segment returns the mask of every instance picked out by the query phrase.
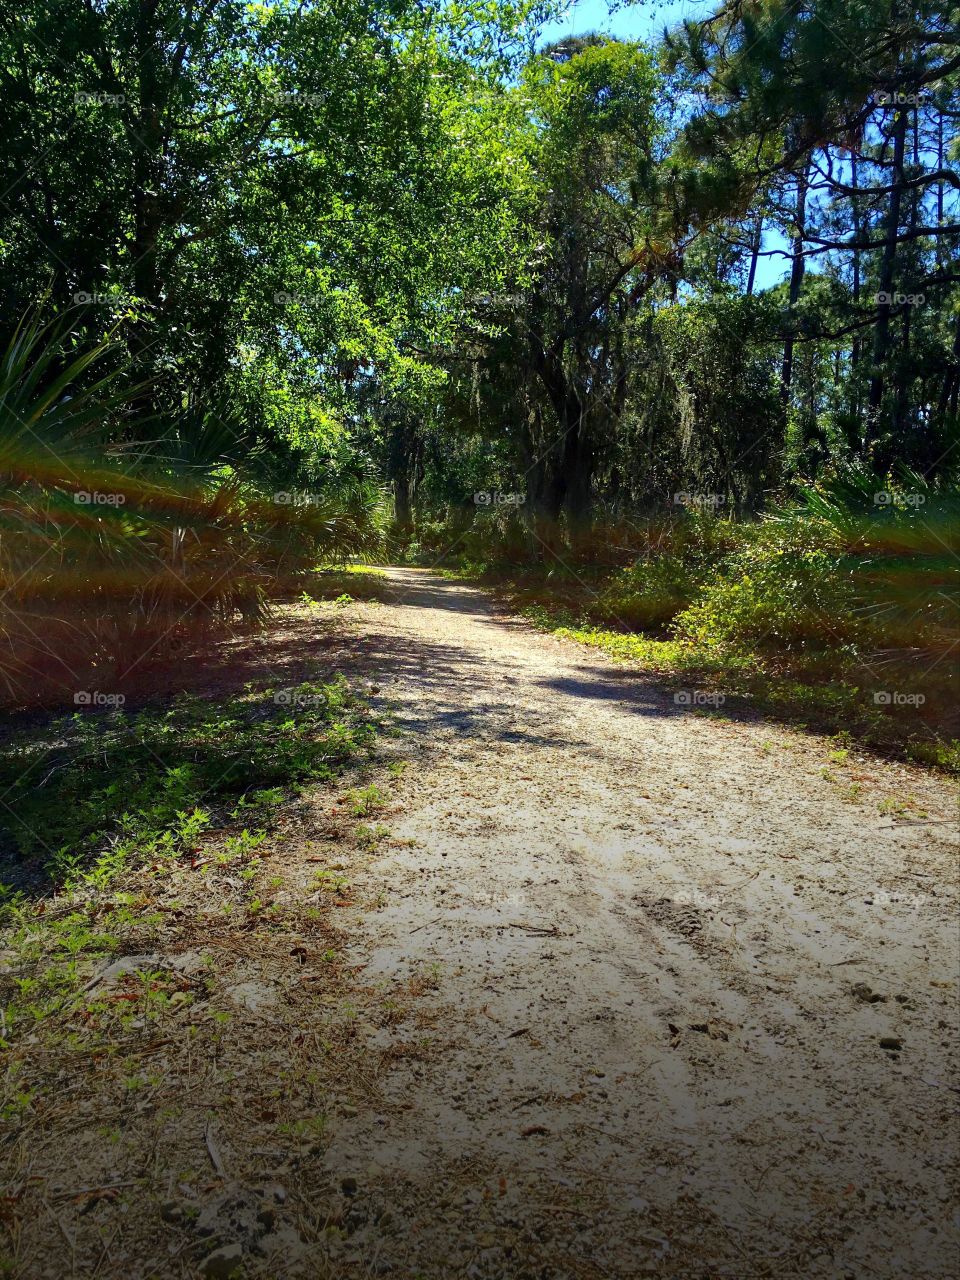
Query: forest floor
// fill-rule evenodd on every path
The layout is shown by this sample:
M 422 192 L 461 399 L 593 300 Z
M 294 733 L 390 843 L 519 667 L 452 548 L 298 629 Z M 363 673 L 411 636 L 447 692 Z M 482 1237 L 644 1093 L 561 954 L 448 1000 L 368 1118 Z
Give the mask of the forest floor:
M 311 896 L 326 912 L 311 934 L 249 931 L 229 919 L 196 931 L 187 879 L 166 890 L 177 898 L 131 962 L 194 983 L 193 1047 L 173 1008 L 140 1048 L 121 1049 L 128 1075 L 149 1074 L 149 1086 L 123 1090 L 99 1060 L 8 1147 L 18 1172 L 5 1174 L 10 1276 L 188 1276 L 570 1278 L 636 1277 L 953 1277 L 957 1244 L 951 1182 L 957 1147 L 957 814 L 955 789 L 940 776 L 747 715 L 694 712 L 655 678 L 508 617 L 480 589 L 406 568 L 389 570 L 382 599 L 299 617 L 297 626 L 326 636 L 316 653 L 320 668 L 366 682 L 396 727 L 376 759 L 366 825 L 354 830 L 326 787 L 306 793 L 284 821 L 282 846 L 263 856 L 277 873 L 277 899 Z

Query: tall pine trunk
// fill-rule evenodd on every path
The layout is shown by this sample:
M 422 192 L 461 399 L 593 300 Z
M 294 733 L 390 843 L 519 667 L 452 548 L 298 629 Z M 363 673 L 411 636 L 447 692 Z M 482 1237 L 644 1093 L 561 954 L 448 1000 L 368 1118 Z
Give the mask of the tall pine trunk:
M 762 240 L 763 216 L 761 211 L 756 216 L 752 233 L 751 256 L 746 289 L 746 296 L 752 296 L 754 289 L 759 256 Z
M 893 427 L 895 431 L 900 431 L 905 427 L 909 409 L 909 393 L 912 377 L 910 356 L 912 319 L 911 309 L 908 304 L 903 312 L 901 338 L 899 346 L 899 357 L 896 372 L 896 395 Z M 920 199 L 918 189 L 914 188 L 909 196 L 910 208 L 908 228 L 912 234 L 918 225 Z M 913 136 L 912 159 L 914 167 L 918 167 L 920 158 L 919 119 L 918 107 L 913 107 Z
M 863 341 L 860 330 L 854 329 L 851 339 L 849 392 L 850 400 L 845 432 L 848 446 L 854 454 L 860 447 L 860 422 L 862 410 L 862 402 L 860 370 L 862 359 Z M 852 297 L 854 312 L 858 314 L 861 297 L 861 249 L 856 246 L 861 233 L 860 203 L 858 193 L 858 168 L 856 151 L 851 149 L 850 157 L 851 185 L 852 190 L 850 197 L 852 234 L 855 246 L 852 251 Z M 837 380 L 838 386 L 840 381 L 838 374 Z
M 781 396 L 785 406 L 789 406 L 793 373 L 795 336 L 794 331 L 796 304 L 799 298 L 805 273 L 805 258 L 803 253 L 806 206 L 808 187 L 809 164 L 805 163 L 803 168 L 797 175 L 797 187 L 793 233 L 793 253 L 789 286 L 789 307 L 788 330 L 785 338 L 781 380 Z
M 900 227 L 904 176 L 903 167 L 907 126 L 907 112 L 900 108 L 895 119 L 893 137 L 894 150 L 893 161 L 893 179 L 886 221 L 879 280 L 879 292 L 885 300 L 891 298 L 895 289 L 897 254 L 897 239 Z M 878 315 L 874 332 L 873 357 L 868 402 L 868 431 L 874 440 L 879 436 L 881 406 L 883 402 L 891 342 L 890 301 L 882 301 L 878 308 Z

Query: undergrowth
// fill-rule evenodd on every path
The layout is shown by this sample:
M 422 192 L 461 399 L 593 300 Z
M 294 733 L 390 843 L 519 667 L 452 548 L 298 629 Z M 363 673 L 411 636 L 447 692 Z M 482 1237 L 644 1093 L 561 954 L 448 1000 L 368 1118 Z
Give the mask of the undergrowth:
M 309 596 L 320 601 L 332 603 L 350 603 L 355 600 L 376 601 L 383 599 L 389 583 L 386 573 L 379 567 L 363 564 L 318 568 L 308 582 Z
M 74 713 L 0 747 L 0 791 L 4 805 L 2 821 L 18 858 L 40 864 L 53 884 L 69 885 L 78 877 L 109 879 L 128 859 L 173 855 L 185 850 L 215 817 L 220 826 L 278 801 L 288 789 L 304 782 L 328 779 L 348 760 L 369 748 L 375 734 L 364 707 L 342 677 L 327 685 L 307 683 L 288 689 L 246 690 L 242 696 L 217 701 L 181 694 L 167 710 L 114 711 L 104 714 Z
M 370 754 L 376 731 L 366 705 L 339 676 L 329 684 L 304 683 L 290 689 L 247 689 L 241 696 L 220 700 L 181 696 L 169 709 L 75 715 L 37 727 L 0 748 L 0 779 L 6 839 L 6 884 L 0 892 L 5 963 L 0 969 L 0 1044 L 8 1047 L 26 1031 L 68 1008 L 76 1011 L 78 1044 L 92 1028 L 106 1042 L 123 1030 L 123 1018 L 160 1016 L 171 1000 L 183 1001 L 190 986 L 167 973 L 131 972 L 125 997 L 86 996 L 84 982 L 91 968 L 117 954 L 146 949 L 161 920 L 169 924 L 169 905 L 158 915 L 158 891 L 144 886 L 179 883 L 183 874 L 199 874 L 210 888 L 224 878 L 219 912 L 225 919 L 234 913 L 242 929 L 283 927 L 284 909 L 272 899 L 282 878 L 265 874 L 266 843 L 276 843 L 279 815 L 304 784 L 327 781 Z M 2 1098 L 8 1115 L 29 1105 L 8 1079 Z M 358 794 L 372 803 L 371 788 Z
M 864 670 L 858 671 L 854 658 L 840 664 L 835 655 L 828 661 L 835 674 L 832 679 L 815 660 L 797 661 L 788 670 L 748 650 L 720 650 L 672 639 L 660 639 L 640 634 L 606 630 L 583 619 L 572 619 L 568 610 L 555 613 L 541 602 L 518 605 L 518 612 L 538 628 L 602 651 L 617 660 L 633 662 L 679 686 L 702 682 L 732 698 L 739 698 L 759 712 L 781 717 L 795 724 L 831 732 L 846 731 L 870 746 L 960 774 L 960 743 L 937 734 L 916 712 L 910 716 L 885 714 L 885 708 L 874 701 L 874 690 L 863 685 Z

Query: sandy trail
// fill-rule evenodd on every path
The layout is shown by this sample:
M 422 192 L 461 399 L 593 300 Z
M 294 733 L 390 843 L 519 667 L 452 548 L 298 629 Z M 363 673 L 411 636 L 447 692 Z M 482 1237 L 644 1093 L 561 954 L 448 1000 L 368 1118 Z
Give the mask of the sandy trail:
M 947 784 L 918 770 L 859 757 L 831 766 L 831 743 L 772 725 L 689 715 L 658 683 L 570 643 L 540 635 L 497 613 L 485 593 L 414 570 L 390 570 L 392 604 L 360 606 L 355 630 L 363 668 L 398 715 L 400 753 L 412 761 L 387 824 L 393 839 L 354 859 L 349 870 L 366 909 L 342 913 L 367 981 L 422 990 L 420 1018 L 374 1032 L 370 1051 L 394 1046 L 395 1065 L 383 1084 L 384 1110 L 337 1118 L 327 1159 L 332 1176 L 347 1171 L 359 1184 L 350 1234 L 330 1246 L 338 1273 L 449 1276 L 953 1276 L 957 1245 L 948 1178 L 957 1149 L 956 1034 L 958 964 L 955 801 Z M 881 813 L 881 801 L 911 799 L 915 806 L 899 817 Z

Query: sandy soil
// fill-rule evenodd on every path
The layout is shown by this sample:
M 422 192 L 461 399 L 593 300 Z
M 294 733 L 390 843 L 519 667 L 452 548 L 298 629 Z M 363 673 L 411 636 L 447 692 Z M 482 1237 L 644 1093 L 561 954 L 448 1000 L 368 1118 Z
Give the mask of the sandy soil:
M 362 1115 L 340 1124 L 326 1158 L 389 1201 L 395 1230 L 367 1227 L 341 1242 L 344 1269 L 397 1266 L 403 1274 L 501 1276 L 944 1276 L 956 1274 L 957 1238 L 949 1182 L 957 1147 L 957 856 L 955 800 L 947 784 L 917 770 L 865 758 L 831 765 L 831 743 L 773 726 L 696 716 L 643 675 L 498 616 L 483 593 L 412 570 L 390 570 L 394 604 L 363 609 L 364 664 L 396 710 L 411 768 L 389 827 L 395 841 L 352 865 L 353 881 L 383 904 L 348 921 L 355 956 L 374 983 L 428 972 L 435 980 L 443 1047 L 390 1076 L 385 1095 L 403 1109 L 388 1121 Z M 905 817 L 883 814 L 894 803 L 913 799 Z
M 337 791 L 376 781 L 386 802 L 359 823 L 345 799 L 321 787 L 289 805 L 262 856 L 262 889 L 279 914 L 249 916 L 242 877 L 210 855 L 160 880 L 148 869 L 127 890 L 156 914 L 124 941 L 125 958 L 89 976 L 90 995 L 122 1011 L 130 968 L 149 969 L 172 998 L 153 1018 L 127 1017 L 110 1054 L 86 1052 L 77 1019 L 19 1049 L 36 1100 L 3 1140 L 0 1209 L 10 1249 L 0 1273 L 14 1277 L 252 1277 L 603 1280 L 607 1277 L 944 1277 L 956 1275 L 957 1239 L 950 1180 L 957 1149 L 957 820 L 954 789 L 933 774 L 857 754 L 831 760 L 837 744 L 764 722 L 691 714 L 660 681 L 502 615 L 484 592 L 413 569 L 391 570 L 386 602 L 308 611 L 212 664 L 209 678 L 303 679 L 302 665 L 368 682 L 397 725 L 369 771 Z

